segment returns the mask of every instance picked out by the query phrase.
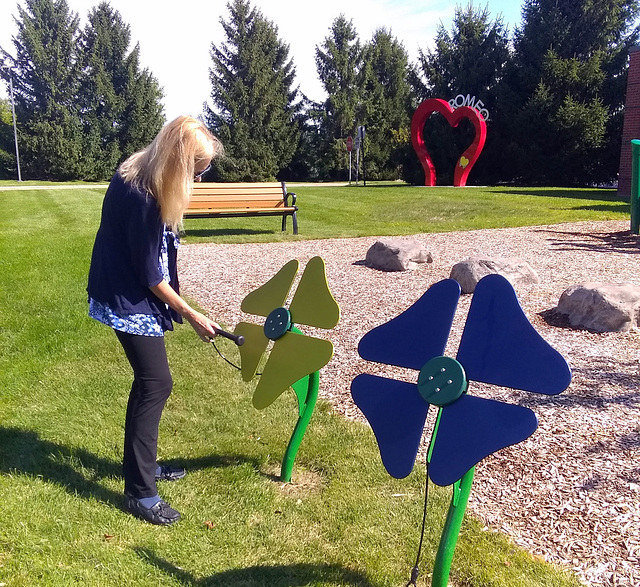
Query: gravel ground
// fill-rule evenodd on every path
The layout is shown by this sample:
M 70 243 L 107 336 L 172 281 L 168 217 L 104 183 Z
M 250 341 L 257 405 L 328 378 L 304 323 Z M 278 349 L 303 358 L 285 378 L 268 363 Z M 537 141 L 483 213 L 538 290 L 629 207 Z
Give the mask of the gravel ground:
M 243 296 L 268 280 L 284 263 L 296 257 L 303 266 L 310 257 L 320 255 L 325 260 L 329 285 L 341 309 L 341 322 L 331 332 L 305 328 L 306 333 L 331 339 L 335 347 L 334 359 L 322 370 L 320 395 L 331 402 L 337 412 L 349 418 L 363 419 L 350 397 L 350 381 L 360 372 L 390 372 L 389 368 L 365 362 L 357 356 L 357 342 L 367 331 L 404 311 L 434 283 L 449 276 L 451 266 L 470 255 L 518 257 L 528 262 L 540 276 L 540 285 L 516 286 L 517 295 L 530 321 L 548 342 L 564 355 L 572 368 L 573 380 L 568 390 L 558 397 L 539 396 L 471 382 L 470 393 L 529 406 L 539 415 L 539 429 L 529 440 L 491 456 L 478 465 L 468 511 L 484 522 L 488 530 L 505 532 L 516 543 L 551 562 L 573 569 L 587 586 L 640 586 L 640 330 L 603 334 L 571 328 L 553 311 L 562 292 L 571 285 L 588 281 L 640 284 L 640 237 L 629 232 L 629 222 L 607 221 L 506 229 L 414 235 L 433 256 L 433 263 L 420 265 L 413 271 L 386 274 L 366 267 L 362 262 L 375 237 L 242 245 L 186 245 L 179 249 L 182 291 L 206 309 L 210 316 L 232 328 L 239 321 L 253 320 L 239 310 Z M 461 297 L 446 354 L 454 357 L 471 296 Z M 399 371 L 397 377 L 416 377 Z

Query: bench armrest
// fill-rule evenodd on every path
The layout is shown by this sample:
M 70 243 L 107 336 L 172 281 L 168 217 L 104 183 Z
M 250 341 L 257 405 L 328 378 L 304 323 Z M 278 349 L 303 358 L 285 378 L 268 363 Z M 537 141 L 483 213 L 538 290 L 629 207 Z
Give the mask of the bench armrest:
M 291 203 L 291 207 L 296 205 L 296 194 L 293 192 L 289 192 L 287 191 L 286 182 L 281 180 L 281 184 L 283 192 L 283 201 L 285 206 L 289 206 L 288 199 L 290 195 L 292 199 Z

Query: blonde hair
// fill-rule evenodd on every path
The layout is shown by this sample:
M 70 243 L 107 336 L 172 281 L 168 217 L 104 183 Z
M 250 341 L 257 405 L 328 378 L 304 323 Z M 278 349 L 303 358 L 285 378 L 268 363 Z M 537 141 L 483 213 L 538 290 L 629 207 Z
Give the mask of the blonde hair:
M 189 116 L 180 116 L 163 127 L 153 141 L 144 149 L 132 155 L 120 165 L 119 172 L 125 181 L 150 194 L 157 200 L 163 222 L 171 229 L 178 228 L 182 220 L 183 212 L 187 208 L 192 190 L 196 165 L 203 161 L 208 161 L 222 153 L 222 144 L 207 128 L 203 122 Z

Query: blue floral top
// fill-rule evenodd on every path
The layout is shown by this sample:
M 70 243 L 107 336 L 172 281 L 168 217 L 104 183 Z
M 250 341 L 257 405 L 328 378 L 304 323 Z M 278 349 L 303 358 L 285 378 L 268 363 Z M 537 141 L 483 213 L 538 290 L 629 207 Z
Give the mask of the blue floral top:
M 154 315 L 144 314 L 136 314 L 120 315 L 115 312 L 106 304 L 102 303 L 90 298 L 89 301 L 89 316 L 106 325 L 116 330 L 130 334 L 146 336 L 163 336 L 164 332 L 158 320 Z M 170 282 L 167 236 L 166 225 L 163 232 L 159 262 L 159 267 L 165 281 Z M 179 245 L 179 240 L 176 234 L 174 240 L 176 250 Z

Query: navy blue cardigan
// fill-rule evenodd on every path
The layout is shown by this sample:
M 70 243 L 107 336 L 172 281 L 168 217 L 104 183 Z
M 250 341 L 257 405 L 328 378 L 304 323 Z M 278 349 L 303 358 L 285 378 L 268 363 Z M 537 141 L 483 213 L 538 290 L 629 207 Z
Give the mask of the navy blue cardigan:
M 147 193 L 134 188 L 117 173 L 112 179 L 103 201 L 101 221 L 96 237 L 91 260 L 87 290 L 89 297 L 108 305 L 117 315 L 123 315 L 140 313 L 154 315 L 164 330 L 173 330 L 172 321 L 182 322 L 182 318 L 153 294 L 149 288 L 159 284 L 163 278 L 159 262 L 164 226 L 156 200 Z M 168 243 L 169 273 L 171 277 L 171 286 L 179 293 L 177 270 L 177 252 L 171 234 Z

